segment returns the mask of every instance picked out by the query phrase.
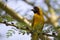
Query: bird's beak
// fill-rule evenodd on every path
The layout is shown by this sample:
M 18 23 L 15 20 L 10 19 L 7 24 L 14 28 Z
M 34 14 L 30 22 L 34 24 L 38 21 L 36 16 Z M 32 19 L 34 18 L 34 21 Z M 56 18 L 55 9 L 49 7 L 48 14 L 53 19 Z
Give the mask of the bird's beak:
M 31 9 L 31 11 L 34 11 L 34 9 Z

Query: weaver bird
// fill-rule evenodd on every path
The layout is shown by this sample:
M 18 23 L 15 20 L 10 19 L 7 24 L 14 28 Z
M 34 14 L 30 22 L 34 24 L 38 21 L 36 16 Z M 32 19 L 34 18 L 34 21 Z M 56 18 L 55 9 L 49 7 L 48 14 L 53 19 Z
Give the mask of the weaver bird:
M 32 36 L 32 40 L 39 40 L 38 35 L 38 33 L 41 33 L 44 25 L 44 21 L 43 12 L 41 8 L 35 6 L 32 10 L 34 13 L 32 25 L 32 29 L 33 31 Z M 42 36 L 41 35 L 41 37 L 42 37 Z

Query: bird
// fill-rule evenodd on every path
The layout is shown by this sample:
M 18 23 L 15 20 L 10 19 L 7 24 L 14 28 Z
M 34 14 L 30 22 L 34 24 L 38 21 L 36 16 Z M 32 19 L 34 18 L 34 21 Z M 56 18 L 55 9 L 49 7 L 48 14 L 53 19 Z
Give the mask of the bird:
M 34 14 L 33 18 L 32 27 L 32 32 L 33 30 L 32 36 L 32 40 L 39 40 L 39 35 L 37 34 L 41 33 L 44 26 L 44 19 L 43 12 L 41 8 L 37 6 L 34 6 L 32 10 Z

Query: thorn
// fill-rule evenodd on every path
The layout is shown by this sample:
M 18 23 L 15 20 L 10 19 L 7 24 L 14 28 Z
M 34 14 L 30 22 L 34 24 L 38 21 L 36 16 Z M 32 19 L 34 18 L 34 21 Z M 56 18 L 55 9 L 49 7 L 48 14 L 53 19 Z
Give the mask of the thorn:
M 13 24 L 14 26 L 14 23 L 10 23 Z
M 54 32 L 51 34 L 55 36 L 55 33 Z
M 7 23 L 5 20 L 3 23 Z

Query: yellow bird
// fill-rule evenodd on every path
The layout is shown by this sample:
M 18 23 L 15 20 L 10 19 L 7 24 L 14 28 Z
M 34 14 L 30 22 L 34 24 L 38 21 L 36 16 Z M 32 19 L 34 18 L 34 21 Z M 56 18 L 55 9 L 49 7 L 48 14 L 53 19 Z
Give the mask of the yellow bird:
M 41 8 L 35 6 L 32 10 L 34 13 L 32 25 L 33 32 L 32 35 L 32 40 L 39 40 L 38 34 L 41 33 L 44 25 L 44 21 L 43 12 Z

